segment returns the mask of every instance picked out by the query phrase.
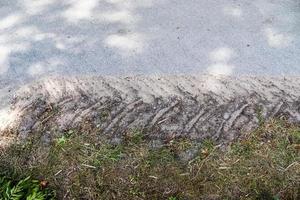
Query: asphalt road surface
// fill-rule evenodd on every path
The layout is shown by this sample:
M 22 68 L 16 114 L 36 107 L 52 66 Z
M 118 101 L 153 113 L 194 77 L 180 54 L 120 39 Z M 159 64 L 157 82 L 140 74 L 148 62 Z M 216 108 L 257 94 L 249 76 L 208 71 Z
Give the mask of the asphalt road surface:
M 62 75 L 81 74 L 114 75 L 151 74 L 193 74 L 198 73 L 232 75 L 250 74 L 259 75 L 300 75 L 300 0 L 294 0 L 161 0 L 0 0 L 0 84 L 7 84 L 23 80 L 33 80 L 49 74 Z

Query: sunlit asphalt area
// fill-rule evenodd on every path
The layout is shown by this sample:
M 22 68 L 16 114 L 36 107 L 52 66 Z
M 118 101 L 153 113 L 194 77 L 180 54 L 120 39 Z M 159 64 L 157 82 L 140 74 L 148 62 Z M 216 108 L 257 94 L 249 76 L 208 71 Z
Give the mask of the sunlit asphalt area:
M 208 0 L 71 0 L 0 0 L 0 107 L 7 103 L 7 95 L 13 97 L 14 91 L 26 84 L 38 79 L 52 75 L 66 76 L 79 75 L 111 75 L 115 76 L 124 75 L 161 75 L 170 74 L 199 75 L 204 74 L 230 76 L 250 75 L 269 76 L 279 76 L 300 75 L 300 2 L 296 0 Z
M 296 0 L 255 0 L 251 1 L 243 0 L 162 0 L 158 1 L 152 0 L 0 0 L 0 80 L 32 80 L 48 74 L 68 75 L 73 74 L 127 75 L 138 74 L 186 74 L 203 73 L 229 75 L 245 74 L 264 75 L 296 75 L 300 73 L 300 2 Z

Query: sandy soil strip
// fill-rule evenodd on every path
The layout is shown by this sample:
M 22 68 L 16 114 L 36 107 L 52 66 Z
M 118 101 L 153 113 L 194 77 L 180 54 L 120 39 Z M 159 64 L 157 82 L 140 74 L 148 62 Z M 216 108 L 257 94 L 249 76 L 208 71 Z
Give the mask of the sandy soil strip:
M 64 78 L 60 77 L 53 77 L 37 81 L 18 90 L 10 105 L 2 110 L 1 117 L 2 138 L 8 137 L 7 130 L 12 128 L 19 138 L 25 138 L 32 132 L 43 127 L 44 132 L 50 134 L 52 130 L 61 131 L 79 127 L 85 122 L 98 129 L 99 135 L 103 134 L 115 137 L 133 129 L 144 129 L 151 138 L 187 137 L 198 140 L 205 138 L 212 138 L 221 142 L 229 142 L 240 135 L 256 128 L 262 120 L 274 117 L 284 117 L 291 121 L 300 122 L 300 106 L 299 102 L 300 92 L 300 77 L 242 77 L 238 78 L 232 77 L 218 77 L 206 75 L 199 76 L 150 76 L 116 77 L 101 76 Z

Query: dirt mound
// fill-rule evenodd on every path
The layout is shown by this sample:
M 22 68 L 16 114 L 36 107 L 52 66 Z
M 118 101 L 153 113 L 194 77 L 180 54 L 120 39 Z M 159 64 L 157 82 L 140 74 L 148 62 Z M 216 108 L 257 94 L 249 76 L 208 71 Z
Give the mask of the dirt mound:
M 205 138 L 212 138 L 221 142 L 230 141 L 244 133 L 254 129 L 264 120 L 273 117 L 283 116 L 289 120 L 295 122 L 300 122 L 299 104 L 300 90 L 300 78 L 294 77 L 282 78 L 268 77 L 242 77 L 238 78 L 230 77 L 217 77 L 206 75 L 199 76 L 145 76 L 123 77 L 74 77 L 70 78 L 56 77 L 47 78 L 21 88 L 16 94 L 7 112 L 8 119 L 2 129 L 2 135 L 8 138 L 7 130 L 13 130 L 21 138 L 25 138 L 33 131 L 42 129 L 47 134 L 51 134 L 52 130 L 61 131 L 86 126 L 91 127 L 99 133 L 115 137 L 128 131 L 137 129 L 145 131 L 152 138 L 186 137 L 198 140 Z

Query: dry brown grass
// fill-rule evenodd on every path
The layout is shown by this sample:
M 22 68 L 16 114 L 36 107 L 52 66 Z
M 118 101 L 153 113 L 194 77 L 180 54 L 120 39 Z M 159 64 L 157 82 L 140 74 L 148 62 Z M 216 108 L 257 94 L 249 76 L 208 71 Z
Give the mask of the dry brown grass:
M 272 120 L 261 125 L 259 129 L 232 143 L 226 149 L 208 140 L 199 143 L 184 138 L 165 141 L 161 147 L 150 147 L 150 142 L 142 132 L 134 131 L 123 136 L 121 144 L 113 145 L 108 143 L 106 139 L 101 139 L 94 133 L 78 131 L 69 131 L 51 139 L 50 144 L 46 145 L 41 141 L 42 133 L 36 133 L 24 143 L 13 145 L 1 152 L 0 165 L 1 173 L 15 177 L 32 175 L 34 178 L 46 180 L 50 183 L 50 187 L 56 190 L 59 199 L 166 199 L 170 200 L 193 199 L 300 199 L 300 127 L 278 120 Z M 191 150 L 195 152 L 192 160 L 184 161 L 180 155 Z

